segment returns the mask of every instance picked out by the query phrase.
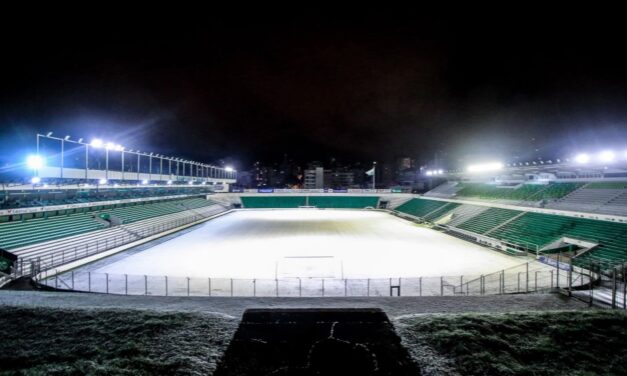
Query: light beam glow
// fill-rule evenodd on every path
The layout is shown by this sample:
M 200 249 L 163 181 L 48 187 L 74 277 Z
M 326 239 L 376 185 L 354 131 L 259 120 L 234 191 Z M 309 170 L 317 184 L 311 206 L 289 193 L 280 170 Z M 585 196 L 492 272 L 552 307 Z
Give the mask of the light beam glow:
M 576 162 L 582 164 L 588 163 L 590 160 L 590 156 L 587 154 L 583 153 L 576 155 L 575 160 Z
M 467 167 L 468 172 L 476 173 L 485 172 L 497 171 L 502 169 L 504 165 L 500 162 L 489 162 L 491 163 L 487 163 L 477 164 L 471 165 Z
M 28 168 L 32 169 L 37 170 L 43 167 L 45 163 L 44 159 L 41 156 L 37 155 L 31 155 L 27 157 L 26 162 Z
M 615 156 L 614 152 L 609 150 L 608 150 L 601 152 L 599 155 L 599 159 L 603 162 L 611 162 L 614 160 Z

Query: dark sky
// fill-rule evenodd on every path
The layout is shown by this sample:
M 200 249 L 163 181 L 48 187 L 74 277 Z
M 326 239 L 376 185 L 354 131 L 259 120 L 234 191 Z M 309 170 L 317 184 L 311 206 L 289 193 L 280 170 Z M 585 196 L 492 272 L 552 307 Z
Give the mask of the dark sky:
M 425 160 L 437 152 L 452 159 L 551 157 L 585 148 L 627 147 L 627 87 L 626 28 L 619 9 L 576 11 L 514 8 L 508 9 L 429 10 L 377 9 L 335 13 L 329 10 L 291 9 L 288 15 L 277 11 L 245 9 L 227 12 L 201 9 L 153 14 L 92 9 L 83 13 L 8 13 L 1 24 L 0 119 L 0 159 L 16 159 L 26 146 L 34 146 L 34 133 L 50 131 L 90 139 L 97 136 L 134 148 L 209 161 L 231 157 L 241 169 L 256 160 L 280 160 L 285 152 L 300 161 L 340 158 L 349 161 L 387 160 L 403 154 Z

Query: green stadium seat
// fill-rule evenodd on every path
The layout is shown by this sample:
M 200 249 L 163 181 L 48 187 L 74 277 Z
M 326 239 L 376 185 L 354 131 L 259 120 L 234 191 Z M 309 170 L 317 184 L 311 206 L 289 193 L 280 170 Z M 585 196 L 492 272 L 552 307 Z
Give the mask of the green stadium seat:
M 153 203 L 144 203 L 128 206 L 104 209 L 91 212 L 58 215 L 45 218 L 38 218 L 0 223 L 0 247 L 8 250 L 48 241 L 58 239 L 105 228 L 106 224 L 98 221 L 93 217 L 97 216 L 105 220 L 114 216 L 118 218 L 124 223 L 129 223 L 162 215 L 171 214 L 215 204 L 202 198 L 185 199 Z
M 376 208 L 378 205 L 379 197 L 373 196 L 308 196 L 308 206 L 314 206 L 318 208 L 347 208 L 362 209 L 368 207 Z
M 489 184 L 475 183 L 463 183 L 461 189 L 457 192 L 457 196 L 464 197 L 469 197 L 487 200 L 504 200 L 527 201 L 537 201 L 549 199 L 558 199 L 578 188 L 583 184 L 575 183 L 551 183 L 547 185 L 541 184 L 523 184 L 517 188 L 505 187 L 501 187 Z
M 306 196 L 245 196 L 241 198 L 242 204 L 244 208 L 296 208 L 306 205 Z
M 507 221 L 522 213 L 521 211 L 497 208 L 491 208 L 477 215 L 458 225 L 457 227 L 461 229 L 479 234 L 484 234 Z
M 424 218 L 431 213 L 437 213 L 436 218 L 455 208 L 449 202 L 424 199 L 414 198 L 397 207 L 395 210 L 399 212 L 411 215 L 415 217 Z M 448 211 L 444 209 L 448 207 Z

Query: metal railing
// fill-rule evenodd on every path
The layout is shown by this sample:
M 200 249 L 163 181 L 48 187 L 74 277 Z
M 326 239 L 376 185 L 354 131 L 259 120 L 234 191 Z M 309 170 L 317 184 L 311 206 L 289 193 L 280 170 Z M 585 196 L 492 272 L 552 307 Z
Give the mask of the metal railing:
M 574 279 L 582 286 L 589 283 L 589 277 L 580 271 L 560 272 L 550 267 L 533 262 L 485 275 L 471 276 L 436 276 L 409 278 L 364 278 L 360 279 L 316 278 L 290 278 L 256 279 L 195 277 L 138 275 L 72 271 L 53 275 L 40 281 L 45 285 L 61 289 L 110 294 L 168 296 L 221 296 L 244 297 L 357 297 L 380 296 L 458 296 L 542 292 L 556 288 L 571 286 Z
M 627 309 L 627 263 L 616 266 L 610 270 L 600 268 L 592 261 L 588 264 L 573 265 L 573 258 L 562 254 L 542 255 L 535 261 L 528 262 L 506 269 L 483 275 L 431 276 L 408 278 L 290 278 L 258 279 L 139 275 L 104 273 L 85 271 L 58 272 L 52 268 L 39 275 L 40 283 L 59 289 L 111 294 L 163 296 L 216 296 L 239 297 L 364 297 L 387 296 L 466 296 L 548 292 L 559 291 L 589 303 L 614 308 Z M 176 225 L 180 225 L 182 221 L 175 221 Z
M 55 250 L 36 256 L 28 256 L 18 259 L 14 275 L 17 276 L 34 276 L 40 273 L 48 271 L 56 267 L 110 250 L 161 233 L 195 222 L 209 217 L 199 214 L 195 214 L 190 216 L 139 229 L 133 229 L 132 234 L 129 230 L 126 234 L 107 237 L 79 245 L 75 245 Z

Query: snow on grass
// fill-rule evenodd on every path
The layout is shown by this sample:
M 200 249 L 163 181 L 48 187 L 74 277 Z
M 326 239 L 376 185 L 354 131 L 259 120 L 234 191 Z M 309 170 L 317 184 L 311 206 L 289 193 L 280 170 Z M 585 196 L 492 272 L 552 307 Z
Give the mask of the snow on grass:
M 591 310 L 587 311 L 563 311 L 489 314 L 421 315 L 401 317 L 395 320 L 396 329 L 404 344 L 421 367 L 425 375 L 446 375 L 458 373 L 465 375 L 627 375 L 627 316 L 626 312 Z
M 211 374 L 230 341 L 239 321 L 202 313 L 161 312 L 123 309 L 70 309 L 48 308 L 21 308 L 0 306 L 0 374 L 119 374 L 136 375 L 169 374 Z
M 237 211 L 205 223 L 179 236 L 123 258 L 117 257 L 92 272 L 101 273 L 156 276 L 267 279 L 290 277 L 369 278 L 450 276 L 486 274 L 524 263 L 525 259 L 512 257 L 413 223 L 380 211 L 291 209 L 287 210 L 263 210 Z

